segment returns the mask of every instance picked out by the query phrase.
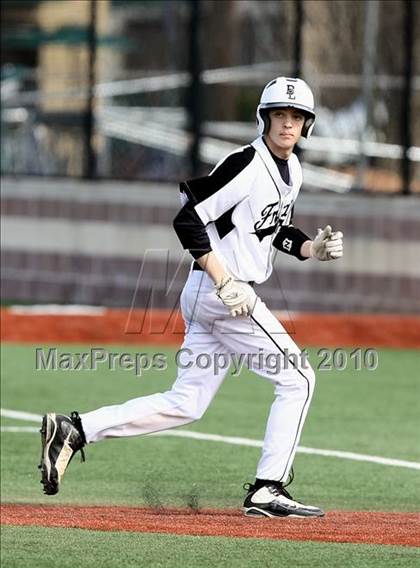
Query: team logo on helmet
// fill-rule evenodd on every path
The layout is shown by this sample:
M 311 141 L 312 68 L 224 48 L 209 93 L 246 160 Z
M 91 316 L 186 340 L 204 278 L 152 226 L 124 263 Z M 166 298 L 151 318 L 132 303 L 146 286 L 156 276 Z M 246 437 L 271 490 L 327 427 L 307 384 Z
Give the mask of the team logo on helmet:
M 287 84 L 287 89 L 286 93 L 288 96 L 289 100 L 295 100 L 295 98 L 296 98 L 294 93 L 295 91 L 295 86 L 291 84 Z

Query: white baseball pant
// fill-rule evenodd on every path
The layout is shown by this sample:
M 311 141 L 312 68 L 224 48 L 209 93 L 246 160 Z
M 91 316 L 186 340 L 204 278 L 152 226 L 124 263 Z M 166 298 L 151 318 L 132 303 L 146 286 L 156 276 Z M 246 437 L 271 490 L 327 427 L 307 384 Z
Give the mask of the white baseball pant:
M 181 309 L 186 325 L 186 332 L 182 349 L 189 349 L 196 356 L 203 352 L 212 357 L 234 353 L 245 356 L 254 354 L 254 359 L 246 357 L 252 370 L 274 383 L 275 400 L 272 404 L 267 424 L 262 453 L 257 469 L 256 478 L 285 481 L 290 471 L 314 389 L 315 375 L 308 362 L 302 365 L 299 349 L 280 323 L 258 297 L 251 319 L 247 317 L 232 318 L 221 301 L 215 294 L 213 282 L 203 271 L 191 271 L 181 295 Z M 120 405 L 108 406 L 80 415 L 87 441 L 94 442 L 107 438 L 143 435 L 185 425 L 201 418 L 205 412 L 223 381 L 228 369 L 221 369 L 215 374 L 211 365 L 205 370 L 194 365 L 190 368 L 179 368 L 176 380 L 171 389 L 166 392 L 132 399 Z M 261 360 L 285 353 L 292 363 L 286 365 L 284 361 L 278 370 L 261 365 Z

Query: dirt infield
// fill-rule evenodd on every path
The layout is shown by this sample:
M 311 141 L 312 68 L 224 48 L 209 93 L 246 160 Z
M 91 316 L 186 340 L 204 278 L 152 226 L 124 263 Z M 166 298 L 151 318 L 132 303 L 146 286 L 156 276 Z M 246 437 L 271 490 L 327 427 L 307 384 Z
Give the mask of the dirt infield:
M 165 310 L 156 310 L 147 313 L 143 310 L 105 309 L 103 313 L 98 315 L 69 314 L 43 315 L 28 313 L 17 313 L 12 309 L 2 308 L 1 313 L 2 341 L 34 343 L 56 343 L 121 344 L 166 345 L 179 346 L 182 342 L 184 330 L 184 323 L 179 313 Z M 420 348 L 420 316 L 413 316 L 350 314 L 315 314 L 306 313 L 281 316 L 281 321 L 296 342 L 302 347 L 313 346 L 336 347 L 365 347 Z
M 330 511 L 324 518 L 310 519 L 256 519 L 245 517 L 237 510 L 206 510 L 164 509 L 156 510 L 143 508 L 92 506 L 88 507 L 66 506 L 50 506 L 15 504 L 2 504 L 1 509 L 1 523 L 5 525 L 30 525 L 34 526 L 78 528 L 105 531 L 122 531 L 203 536 L 221 536 L 245 538 L 259 538 L 279 540 L 313 541 L 347 543 L 358 543 L 388 545 L 420 546 L 420 513 Z

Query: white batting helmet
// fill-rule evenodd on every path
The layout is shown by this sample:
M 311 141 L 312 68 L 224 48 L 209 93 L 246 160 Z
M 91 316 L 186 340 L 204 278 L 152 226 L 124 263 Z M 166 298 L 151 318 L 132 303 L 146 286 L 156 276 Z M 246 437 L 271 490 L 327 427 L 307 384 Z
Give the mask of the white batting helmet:
M 264 89 L 256 113 L 258 133 L 261 135 L 267 132 L 269 128 L 269 110 L 277 108 L 284 108 L 289 107 L 298 109 L 303 111 L 306 118 L 302 130 L 302 137 L 309 138 L 313 129 L 315 120 L 314 103 L 314 99 L 313 94 L 306 82 L 298 78 L 278 77 L 267 84 Z

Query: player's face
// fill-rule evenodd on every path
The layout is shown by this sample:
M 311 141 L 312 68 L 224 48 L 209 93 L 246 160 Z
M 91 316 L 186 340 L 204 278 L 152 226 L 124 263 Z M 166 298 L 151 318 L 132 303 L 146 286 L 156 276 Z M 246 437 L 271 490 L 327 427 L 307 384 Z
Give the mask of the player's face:
M 270 111 L 269 115 L 270 119 L 270 129 L 266 136 L 266 140 L 272 152 L 281 157 L 288 158 L 292 151 L 294 146 L 300 138 L 303 125 L 304 125 L 305 117 L 300 111 L 292 108 L 281 108 Z

